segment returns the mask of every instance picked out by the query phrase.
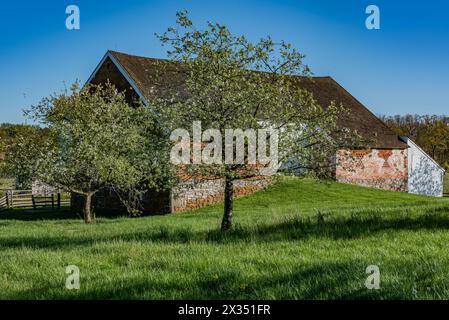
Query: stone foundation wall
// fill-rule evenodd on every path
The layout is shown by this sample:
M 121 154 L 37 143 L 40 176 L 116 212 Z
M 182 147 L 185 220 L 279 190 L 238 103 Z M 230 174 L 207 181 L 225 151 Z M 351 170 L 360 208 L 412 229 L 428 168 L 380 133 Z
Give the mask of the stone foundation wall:
M 198 183 L 186 182 L 175 188 L 172 192 L 172 208 L 173 212 L 181 212 L 199 208 L 212 204 L 218 203 L 224 201 L 224 179 L 219 179 L 215 180 L 210 180 Z M 239 197 L 256 192 L 265 188 L 272 182 L 272 178 L 268 176 L 234 181 L 234 196 Z
M 108 189 L 104 189 L 95 194 L 92 199 L 92 206 L 95 213 L 104 216 L 126 215 L 127 210 L 123 203 L 115 192 Z M 169 213 L 171 212 L 171 208 L 170 191 L 161 192 L 153 191 L 148 191 L 140 198 L 140 202 L 143 208 L 143 214 L 145 215 Z M 72 193 L 71 200 L 71 208 L 79 212 L 83 210 L 84 201 L 82 197 Z
M 408 153 L 407 149 L 371 149 L 369 150 L 338 150 L 336 160 L 336 172 L 335 177 L 338 182 L 348 183 L 388 190 L 401 191 L 406 192 L 408 188 Z
M 141 203 L 143 207 L 143 214 L 157 214 L 182 212 L 203 207 L 212 204 L 218 203 L 224 200 L 224 179 L 218 179 L 195 183 L 192 181 L 182 183 L 172 190 L 163 192 L 149 191 L 141 197 Z M 92 200 L 92 205 L 95 213 L 105 216 L 126 214 L 126 208 L 114 191 L 104 189 L 95 194 Z M 234 193 L 235 197 L 243 196 L 265 188 L 272 182 L 272 177 L 258 177 L 244 180 L 236 180 L 234 183 Z M 71 202 L 72 209 L 81 212 L 83 207 L 83 198 L 72 193 Z

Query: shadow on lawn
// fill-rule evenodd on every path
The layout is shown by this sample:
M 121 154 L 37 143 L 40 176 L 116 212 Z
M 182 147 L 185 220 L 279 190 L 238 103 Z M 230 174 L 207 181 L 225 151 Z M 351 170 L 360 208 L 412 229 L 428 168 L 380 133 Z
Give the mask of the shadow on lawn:
M 313 237 L 325 237 L 335 239 L 349 239 L 367 236 L 380 232 L 391 230 L 399 231 L 404 230 L 445 230 L 449 229 L 449 208 L 441 208 L 433 209 L 429 212 L 416 217 L 405 216 L 398 213 L 397 217 L 384 217 L 380 214 L 370 214 L 366 216 L 338 217 L 325 219 L 324 217 L 308 218 L 303 219 L 299 217 L 289 219 L 287 221 L 274 224 L 260 225 L 253 228 L 238 227 L 229 233 L 224 234 L 217 230 L 210 231 L 207 236 L 207 240 L 222 243 L 239 240 L 248 241 L 271 241 L 294 240 L 302 240 Z
M 0 213 L 0 221 L 4 221 L 8 220 L 15 221 L 30 221 L 53 220 L 83 219 L 81 216 L 73 212 L 68 209 L 56 210 L 30 210 L 32 209 L 24 210 L 15 209 L 13 210 L 7 210 Z
M 55 220 L 78 220 L 82 221 L 83 219 L 82 213 L 78 213 L 69 209 L 64 208 L 60 210 L 36 209 L 38 210 L 26 209 L 21 209 L 7 210 L 0 213 L 0 221 L 32 221 Z M 104 219 L 112 219 L 121 218 L 127 216 L 122 213 L 116 213 L 104 214 L 100 213 L 95 216 Z
M 293 270 L 287 272 L 278 270 L 274 271 L 269 275 L 255 277 L 238 269 L 227 269 L 221 265 L 204 270 L 193 271 L 191 277 L 180 281 L 174 277 L 162 277 L 156 280 L 149 278 L 144 275 L 131 278 L 109 277 L 105 274 L 96 274 L 89 278 L 84 278 L 84 283 L 92 283 L 88 286 L 82 284 L 80 290 L 67 291 L 61 286 L 55 287 L 46 281 L 44 285 L 37 285 L 33 288 L 16 293 L 14 298 L 19 299 L 135 299 L 186 299 L 191 300 L 214 299 L 356 299 L 403 299 L 412 298 L 410 290 L 401 290 L 389 284 L 383 284 L 382 290 L 368 290 L 364 285 L 366 278 L 365 265 L 362 261 L 351 260 L 344 262 L 323 262 L 305 265 L 299 265 Z M 411 279 L 399 279 L 406 287 Z M 105 281 L 97 283 L 98 279 L 105 279 Z
M 172 227 L 165 225 L 159 227 L 151 226 L 147 229 L 131 232 L 125 230 L 115 229 L 107 234 L 103 228 L 101 232 L 97 233 L 94 225 L 89 229 L 82 228 L 72 233 L 52 235 L 20 236 L 11 236 L 0 239 L 0 247 L 23 247 L 59 249 L 65 247 L 72 247 L 119 241 L 177 243 L 205 243 L 226 244 L 236 242 L 264 242 L 305 240 L 311 238 L 352 239 L 374 235 L 379 232 L 392 230 L 396 231 L 407 230 L 449 230 L 449 224 L 448 207 L 431 208 L 417 216 L 409 216 L 406 212 L 400 212 L 386 216 L 381 213 L 372 212 L 348 217 L 342 216 L 319 216 L 312 218 L 293 217 L 281 222 L 269 224 L 262 224 L 251 226 L 237 226 L 234 230 L 224 233 L 216 229 L 207 231 L 193 231 L 189 228 Z

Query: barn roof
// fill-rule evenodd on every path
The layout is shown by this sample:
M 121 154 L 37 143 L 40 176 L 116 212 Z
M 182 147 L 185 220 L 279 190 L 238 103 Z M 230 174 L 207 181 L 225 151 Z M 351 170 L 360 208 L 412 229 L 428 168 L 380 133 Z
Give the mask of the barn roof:
M 298 83 L 298 87 L 308 90 L 322 107 L 328 107 L 333 100 L 336 104 L 342 104 L 349 112 L 340 116 L 338 120 L 339 125 L 343 127 L 355 130 L 364 138 L 374 142 L 373 147 L 377 148 L 394 149 L 406 149 L 408 146 L 382 121 L 377 117 L 332 78 L 330 77 L 296 77 L 295 75 L 294 80 Z M 131 55 L 113 51 L 108 51 L 105 57 L 102 61 L 97 69 L 99 68 L 106 57 L 109 57 L 117 66 L 137 92 L 143 99 L 147 101 L 151 99 L 157 90 L 155 83 L 156 76 L 161 67 L 161 63 L 170 63 L 174 71 L 179 71 L 179 66 L 167 60 L 156 59 Z M 175 78 L 167 75 L 165 85 L 176 85 Z M 164 68 L 165 73 L 170 69 Z M 94 72 L 89 82 L 95 74 Z

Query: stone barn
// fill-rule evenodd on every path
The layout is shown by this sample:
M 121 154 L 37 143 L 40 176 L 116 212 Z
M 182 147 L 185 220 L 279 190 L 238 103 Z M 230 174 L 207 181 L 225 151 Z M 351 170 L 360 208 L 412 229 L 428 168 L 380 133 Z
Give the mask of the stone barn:
M 444 170 L 408 138 L 398 136 L 394 132 L 331 77 L 319 77 L 307 78 L 299 77 L 298 86 L 312 92 L 316 100 L 324 107 L 333 102 L 342 105 L 350 111 L 338 119 L 339 126 L 355 130 L 365 139 L 374 142 L 369 151 L 349 147 L 338 151 L 334 158 L 335 162 L 333 175 L 337 181 L 369 187 L 436 196 L 442 196 L 442 190 Z M 110 81 L 120 90 L 126 91 L 129 101 L 138 98 L 147 104 L 160 84 L 155 81 L 161 63 L 176 64 L 168 61 L 130 55 L 112 51 L 108 51 L 90 77 L 87 83 L 98 84 Z M 181 186 L 174 190 L 160 195 L 152 193 L 145 201 L 148 205 L 148 212 L 177 212 L 199 207 L 222 200 L 221 188 L 223 181 L 209 181 L 197 186 Z M 236 195 L 246 194 L 264 188 L 269 182 L 267 178 L 236 182 Z M 102 206 L 115 201 L 106 201 L 99 196 L 96 202 Z M 171 84 L 171 77 L 166 75 L 167 85 Z

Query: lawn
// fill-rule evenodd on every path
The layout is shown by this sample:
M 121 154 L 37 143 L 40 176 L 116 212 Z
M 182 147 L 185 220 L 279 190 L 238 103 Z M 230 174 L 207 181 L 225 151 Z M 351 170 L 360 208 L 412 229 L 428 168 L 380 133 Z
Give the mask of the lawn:
M 245 198 L 238 199 L 235 204 L 235 230 L 225 235 L 218 232 L 222 208 L 218 205 L 183 214 L 136 218 L 98 219 L 97 224 L 87 226 L 70 213 L 35 216 L 19 212 L 0 215 L 0 298 L 11 299 L 209 299 L 449 299 L 449 200 L 376 190 L 335 183 L 321 183 L 310 179 L 284 178 L 274 186 Z M 81 290 L 65 290 L 66 265 L 77 265 L 81 271 Z M 368 290 L 364 285 L 367 275 L 364 270 L 370 265 L 377 265 L 380 269 L 381 281 L 379 290 Z

